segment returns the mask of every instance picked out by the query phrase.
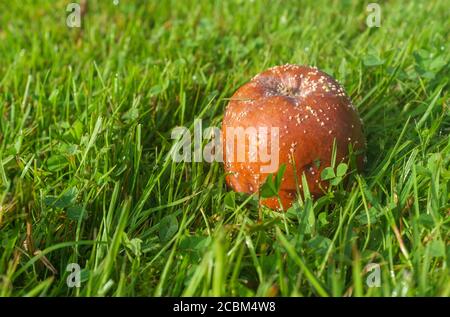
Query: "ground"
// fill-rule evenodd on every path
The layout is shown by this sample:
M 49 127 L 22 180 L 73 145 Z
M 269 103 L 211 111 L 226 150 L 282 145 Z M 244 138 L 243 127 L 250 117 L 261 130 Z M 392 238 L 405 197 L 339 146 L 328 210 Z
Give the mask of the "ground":
M 266 1 L 262 0 L 196 1 L 81 1 L 81 28 L 75 27 L 70 1 L 24 1 L 0 2 L 0 296 L 176 296 L 180 295 L 283 296 L 450 296 L 449 259 L 450 172 L 449 47 L 450 15 L 445 1 L 380 1 L 378 8 L 359 1 Z M 228 98 L 241 85 L 266 68 L 286 63 L 314 65 L 334 76 L 344 86 L 363 119 L 368 148 L 366 169 L 359 174 L 350 171 L 346 187 L 340 182 L 325 197 L 313 201 L 307 196 L 285 214 L 258 207 L 257 197 L 229 192 L 224 183 L 223 165 L 216 162 L 177 163 L 167 158 L 173 142 L 170 131 L 177 126 L 193 127 L 194 118 L 202 118 L 204 126 L 219 126 Z M 373 24 L 380 8 L 379 27 Z

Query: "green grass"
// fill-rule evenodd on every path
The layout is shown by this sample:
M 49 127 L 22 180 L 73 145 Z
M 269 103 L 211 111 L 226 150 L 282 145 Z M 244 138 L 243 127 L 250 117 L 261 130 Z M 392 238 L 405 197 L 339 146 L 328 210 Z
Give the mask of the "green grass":
M 450 221 L 450 175 L 449 44 L 450 16 L 445 1 L 382 1 L 381 28 L 366 27 L 366 3 L 338 1 L 125 1 L 116 6 L 110 1 L 90 1 L 81 29 L 71 29 L 65 26 L 67 1 L 1 1 L 0 6 L 0 296 L 166 296 L 191 295 L 272 296 L 450 296 Z M 176 163 L 166 159 L 172 143 L 169 132 L 177 125 L 193 126 L 194 118 L 202 118 L 204 125 L 219 126 L 228 99 L 239 86 L 267 67 L 287 63 L 315 65 L 336 77 L 344 86 L 362 116 L 368 144 L 368 162 L 362 175 L 351 174 L 348 191 L 337 185 L 336 191 L 314 202 L 307 198 L 286 214 L 263 209 L 260 221 L 256 198 L 229 192 L 225 186 L 223 167 L 218 163 Z M 78 263 L 83 270 L 81 288 L 67 288 L 67 264 Z M 380 264 L 381 287 L 368 287 L 363 269 L 370 263 Z

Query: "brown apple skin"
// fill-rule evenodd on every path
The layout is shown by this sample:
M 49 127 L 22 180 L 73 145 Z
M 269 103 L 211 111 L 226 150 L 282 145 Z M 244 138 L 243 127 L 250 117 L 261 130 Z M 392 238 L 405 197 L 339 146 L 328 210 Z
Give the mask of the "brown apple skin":
M 269 128 L 277 127 L 279 131 L 279 166 L 284 163 L 286 167 L 279 194 L 282 206 L 279 205 L 278 198 L 274 197 L 261 200 L 262 204 L 272 209 L 288 209 L 297 197 L 297 183 L 302 194 L 301 176 L 304 172 L 309 190 L 314 198 L 320 197 L 328 187 L 328 182 L 322 181 L 320 176 L 323 169 L 331 165 L 331 158 L 334 140 L 336 140 L 337 148 L 336 162 L 348 160 L 349 143 L 355 151 L 365 150 L 365 140 L 359 115 L 341 85 L 330 76 L 314 67 L 294 65 L 284 65 L 270 68 L 256 76 L 249 82 L 240 87 L 230 99 L 226 109 L 222 124 L 224 166 L 227 185 L 235 191 L 251 194 L 257 192 L 269 174 L 260 171 L 261 166 L 268 164 L 257 159 L 253 161 L 247 159 L 252 155 L 256 155 L 248 142 L 245 142 L 246 160 L 239 162 L 228 153 L 233 145 L 226 142 L 227 128 L 231 127 L 254 128 L 264 127 Z M 363 153 L 356 158 L 359 171 L 363 166 Z M 270 149 L 270 137 L 267 145 Z

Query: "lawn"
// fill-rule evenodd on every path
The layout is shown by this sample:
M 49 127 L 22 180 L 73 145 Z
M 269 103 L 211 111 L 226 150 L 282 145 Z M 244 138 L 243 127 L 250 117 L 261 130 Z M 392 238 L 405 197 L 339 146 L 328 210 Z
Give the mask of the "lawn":
M 380 1 L 381 16 L 380 27 L 367 27 L 367 2 L 351 1 L 180 0 L 148 1 L 93 1 L 81 6 L 81 28 L 67 26 L 69 1 L 0 1 L 0 296 L 450 296 L 450 165 L 449 52 L 450 14 L 447 1 Z M 232 193 L 225 185 L 223 164 L 202 162 L 178 163 L 167 158 L 172 145 L 171 130 L 178 125 L 192 129 L 195 118 L 202 118 L 204 127 L 220 125 L 228 100 L 238 87 L 266 68 L 287 63 L 314 65 L 337 78 L 351 97 L 362 118 L 367 142 L 367 163 L 362 174 L 351 173 L 347 186 L 341 184 L 317 201 L 306 196 L 285 214 L 258 207 L 258 197 Z

